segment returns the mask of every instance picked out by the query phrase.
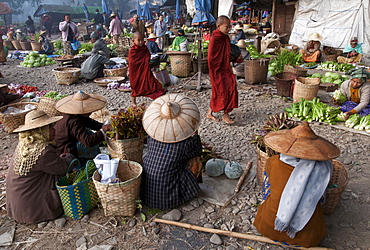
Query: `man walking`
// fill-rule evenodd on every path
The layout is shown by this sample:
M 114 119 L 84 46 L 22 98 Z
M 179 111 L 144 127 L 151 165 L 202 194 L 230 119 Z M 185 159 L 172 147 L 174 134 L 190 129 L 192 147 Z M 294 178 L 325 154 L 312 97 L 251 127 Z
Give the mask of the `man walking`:
M 80 34 L 78 29 L 75 23 L 71 21 L 71 18 L 69 14 L 65 14 L 67 15 L 64 15 L 64 21 L 59 23 L 59 29 L 62 33 L 62 37 L 64 50 L 64 54 L 67 55 L 73 55 L 73 51 L 72 48 L 71 43 L 78 38 Z

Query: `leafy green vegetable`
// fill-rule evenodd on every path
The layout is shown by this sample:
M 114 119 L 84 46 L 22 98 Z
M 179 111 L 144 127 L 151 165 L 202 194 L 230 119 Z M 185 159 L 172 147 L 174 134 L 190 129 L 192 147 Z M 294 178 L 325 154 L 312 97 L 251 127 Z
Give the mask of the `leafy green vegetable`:
M 86 167 L 82 167 L 78 172 L 78 173 L 75 178 L 73 183 L 75 184 L 79 182 L 81 182 L 87 180 L 86 175 Z M 87 165 L 87 173 L 89 179 L 94 173 L 96 169 L 95 163 L 91 160 L 90 160 L 86 163 Z
M 272 59 L 269 64 L 269 72 L 272 76 L 276 74 L 280 73 L 284 71 L 284 66 L 289 64 L 292 65 L 301 65 L 303 61 L 302 56 L 303 55 L 294 51 L 285 50 L 281 50 L 277 55 L 277 57 Z

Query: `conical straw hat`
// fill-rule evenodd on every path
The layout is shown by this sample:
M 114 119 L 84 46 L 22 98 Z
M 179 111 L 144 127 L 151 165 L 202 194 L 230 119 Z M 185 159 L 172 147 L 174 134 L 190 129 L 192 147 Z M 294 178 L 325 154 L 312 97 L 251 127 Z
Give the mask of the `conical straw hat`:
M 55 116 L 51 117 L 47 115 L 47 114 L 40 110 L 34 110 L 25 115 L 25 124 L 20 126 L 12 132 L 22 132 L 42 127 L 56 122 L 62 119 L 64 117 L 62 116 Z
M 73 95 L 68 96 L 60 100 L 56 103 L 56 109 L 62 113 L 69 114 L 86 114 L 94 112 L 101 109 L 106 106 L 107 100 L 106 98 L 100 95 L 89 93 L 91 94 L 87 94 L 81 91 L 79 91 Z
M 198 107 L 191 99 L 179 94 L 168 94 L 158 98 L 151 103 L 145 112 L 143 118 L 143 126 L 148 135 L 161 142 L 170 143 L 178 142 L 186 139 L 192 135 L 198 128 L 200 123 L 200 113 Z
M 242 38 L 241 40 L 239 40 L 237 44 L 236 44 L 239 48 L 244 49 L 247 47 L 245 42 Z
M 307 122 L 303 122 L 296 127 L 292 129 L 286 129 L 268 133 L 264 138 L 266 145 L 276 151 L 287 155 L 303 159 L 312 160 L 317 160 L 321 161 L 333 159 L 340 155 L 340 150 L 333 144 L 325 139 L 321 137 L 316 135 L 309 126 Z

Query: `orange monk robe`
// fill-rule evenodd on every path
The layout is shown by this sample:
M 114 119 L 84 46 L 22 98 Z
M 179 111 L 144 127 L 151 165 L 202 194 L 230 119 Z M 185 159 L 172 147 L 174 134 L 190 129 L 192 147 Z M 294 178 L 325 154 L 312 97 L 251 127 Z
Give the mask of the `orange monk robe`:
M 258 211 L 254 223 L 256 229 L 263 235 L 273 240 L 275 240 L 293 245 L 298 245 L 304 247 L 308 247 L 317 246 L 322 238 L 326 235 L 326 228 L 322 208 L 320 203 L 318 203 L 314 212 L 311 218 L 302 230 L 298 232 L 292 240 L 285 232 L 280 232 L 274 229 L 274 223 L 278 209 L 282 193 L 289 178 L 291 173 L 295 168 L 280 161 L 278 154 L 269 158 L 266 163 L 266 168 L 265 170 L 270 182 L 270 193 L 262 205 L 258 206 Z
M 150 53 L 146 45 L 138 46 L 135 44 L 130 48 L 129 55 L 129 71 L 130 85 L 132 90 L 131 95 L 134 97 L 141 96 L 145 96 L 154 99 L 165 94 L 165 90 L 162 85 L 155 77 L 152 72 L 150 68 Z
M 234 108 L 238 108 L 238 94 L 237 89 L 236 78 L 232 71 L 230 64 L 230 41 L 229 37 L 218 30 L 214 30 L 211 38 L 208 51 L 208 55 L 209 73 L 211 81 L 212 87 L 212 95 L 210 103 L 210 107 L 213 112 L 218 112 L 223 110 L 227 113 L 231 112 Z

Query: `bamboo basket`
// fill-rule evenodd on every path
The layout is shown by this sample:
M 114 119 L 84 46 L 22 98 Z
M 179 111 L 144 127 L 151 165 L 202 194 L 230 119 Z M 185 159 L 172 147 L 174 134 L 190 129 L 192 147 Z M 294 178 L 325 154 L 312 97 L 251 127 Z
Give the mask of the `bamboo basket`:
M 55 106 L 58 101 L 54 99 L 45 97 L 41 97 L 39 102 L 38 105 L 37 109 L 42 111 L 46 113 L 47 115 L 52 116 L 58 116 L 62 115 L 56 108 L 56 106 Z
M 338 203 L 341 197 L 341 196 L 347 185 L 349 180 L 349 173 L 348 171 L 342 163 L 336 160 L 333 160 L 333 172 L 330 180 L 328 186 L 330 187 L 333 185 L 337 185 L 337 187 L 333 188 L 329 188 L 326 193 L 326 200 L 322 207 L 323 209 L 324 214 L 331 214 L 334 210 Z
M 190 75 L 191 67 L 191 53 L 189 52 L 173 51 L 167 52 L 167 54 L 170 55 L 171 69 L 172 74 L 178 77 L 187 77 Z
M 284 73 L 279 73 L 275 75 L 276 85 L 276 87 L 278 95 L 289 97 L 293 96 L 292 95 L 292 84 L 293 80 L 297 77 L 295 74 L 288 72 L 282 72 Z
M 24 109 L 27 104 L 31 104 L 37 107 L 38 105 L 37 103 L 31 102 L 18 102 L 20 103 L 15 103 L 7 105 L 0 107 L 0 122 L 2 122 L 4 126 L 6 131 L 9 133 L 11 133 L 17 128 L 21 125 L 24 125 L 25 119 L 26 114 L 33 110 L 26 111 L 21 113 L 11 114 L 13 113 L 5 114 L 1 113 L 3 112 L 9 107 L 14 107 L 20 109 Z
M 22 41 L 18 42 L 20 43 L 22 50 L 32 50 L 31 43 L 28 41 Z
M 338 55 L 334 54 L 332 55 L 325 55 L 325 61 L 332 61 L 336 62 L 337 60 Z
M 142 162 L 143 151 L 144 145 L 144 138 L 142 137 L 136 137 L 138 138 L 126 139 L 120 139 L 116 140 L 108 139 L 107 141 L 108 149 L 112 158 L 117 158 L 124 159 L 137 162 L 141 164 Z
M 57 68 L 52 70 L 56 79 L 57 83 L 58 84 L 69 85 L 75 82 L 77 82 L 81 73 L 81 72 L 80 68 Z
M 209 73 L 208 64 L 208 59 L 202 59 L 201 64 L 201 72 L 205 74 L 208 74 Z M 193 73 L 198 72 L 198 59 L 194 59 L 193 61 L 192 59 L 192 71 L 195 72 Z
M 22 48 L 20 42 L 17 40 L 12 40 L 11 42 L 13 46 L 16 50 L 22 50 Z
M 111 69 L 104 69 L 103 71 L 105 76 L 108 77 L 125 77 L 127 76 L 127 72 L 128 68 L 126 67 L 121 67 L 123 68 Z
M 113 184 L 104 184 L 100 182 L 101 176 L 96 170 L 93 176 L 93 181 L 95 185 L 100 200 L 103 207 L 105 216 L 134 216 L 137 206 L 136 202 L 139 198 L 140 187 L 142 171 L 143 171 L 142 167 L 139 163 L 131 161 L 124 160 L 120 162 L 117 171 L 117 176 L 122 182 L 117 183 Z
M 40 51 L 42 46 L 42 43 L 40 42 L 32 42 L 30 43 L 33 51 Z
M 9 48 L 9 50 L 14 50 L 15 49 L 11 41 L 9 40 L 4 40 L 3 43 L 4 48 L 5 46 Z
M 317 96 L 320 85 L 320 78 L 312 78 L 298 77 L 298 78 L 294 80 L 293 101 L 294 103 L 299 102 L 301 98 L 303 98 L 307 100 L 313 100 L 313 98 Z
M 263 186 L 264 178 L 265 166 L 268 158 L 274 155 L 279 154 L 267 146 L 266 148 L 266 152 L 262 150 L 261 149 L 261 148 L 257 146 L 256 148 L 257 150 L 257 183 L 261 186 Z
M 284 72 L 287 72 L 292 73 L 298 76 L 299 77 L 305 77 L 307 73 L 308 70 L 302 67 L 294 65 L 289 65 L 289 64 L 284 66 Z
M 249 84 L 262 83 L 266 82 L 267 80 L 268 66 L 269 60 L 267 59 L 257 59 L 253 60 L 244 60 L 244 64 L 245 68 L 244 72 L 245 74 L 245 82 Z

